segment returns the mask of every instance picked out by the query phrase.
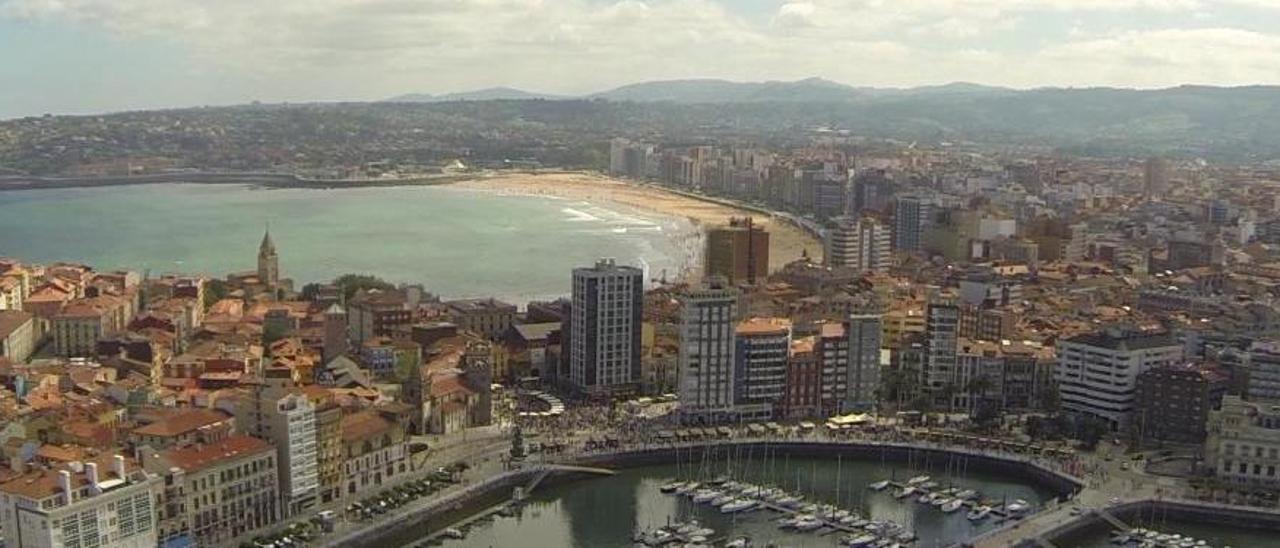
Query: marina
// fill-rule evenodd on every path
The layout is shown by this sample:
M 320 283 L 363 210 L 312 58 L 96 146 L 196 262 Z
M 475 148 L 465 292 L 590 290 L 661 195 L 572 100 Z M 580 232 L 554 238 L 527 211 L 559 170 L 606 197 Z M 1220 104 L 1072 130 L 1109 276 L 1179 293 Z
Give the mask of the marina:
M 493 519 L 470 524 L 465 539 L 437 538 L 437 542 L 452 548 L 478 548 L 521 545 L 632 548 L 643 534 L 696 521 L 700 528 L 715 531 L 706 537 L 707 546 L 766 546 L 770 543 L 791 547 L 871 546 L 883 539 L 874 530 L 888 531 L 892 523 L 918 538 L 914 543 L 891 540 L 882 546 L 936 546 L 940 539 L 964 539 L 996 526 L 996 520 L 969 521 L 962 510 L 948 514 L 913 502 L 907 505 L 891 497 L 890 493 L 871 489 L 867 486 L 890 477 L 906 478 L 923 473 L 922 469 L 891 462 L 775 456 L 770 452 L 770 458 L 736 459 L 728 471 L 726 459 L 682 460 L 680 465 L 645 466 L 620 470 L 616 476 L 548 486 L 531 493 L 521 512 L 513 516 L 494 515 Z M 703 503 L 694 503 L 689 488 L 677 495 L 675 482 L 717 482 L 720 478 L 759 487 L 746 495 L 761 495 L 771 486 L 786 491 L 786 496 L 758 497 L 735 494 L 735 499 L 754 498 L 764 503 L 741 509 L 713 506 L 716 496 Z M 990 474 L 974 472 L 956 480 L 958 487 L 1038 504 L 1053 496 L 1050 491 Z M 424 538 L 423 532 L 390 539 L 389 545 L 411 545 Z M 665 546 L 682 546 L 701 539 L 671 537 Z M 797 524 L 795 519 L 808 512 L 814 519 Z M 840 524 L 836 527 L 814 527 L 814 521 Z M 927 472 L 942 478 L 943 468 Z M 858 517 L 850 520 L 841 510 Z
M 783 489 L 718 478 L 706 483 L 671 480 L 659 487 L 662 493 L 687 498 L 694 504 L 707 505 L 725 514 L 765 511 L 781 516 L 773 520 L 779 528 L 820 535 L 841 534 L 839 545 L 855 547 L 892 548 L 912 545 L 918 538 L 915 533 L 895 521 L 870 519 L 859 514 L 857 510 L 844 509 L 829 503 L 813 502 Z M 966 508 L 966 519 L 975 523 L 990 519 L 997 521 L 1020 518 L 1032 510 L 1030 503 L 1021 499 L 1003 503 L 981 498 L 977 490 L 954 487 L 942 488 L 928 476 L 922 474 L 901 482 L 888 479 L 868 484 L 867 490 L 889 494 L 904 504 L 916 503 L 932 507 L 947 515 Z M 646 546 L 697 543 L 708 535 L 692 538 L 673 533 L 668 526 L 652 532 L 636 533 L 637 542 Z
M 1216 548 L 1205 540 L 1193 538 L 1189 535 L 1185 536 L 1177 533 L 1166 533 L 1150 529 L 1137 528 L 1128 530 L 1117 530 L 1112 533 L 1111 544 L 1124 547 L 1149 548 Z M 1229 545 L 1223 548 L 1231 548 Z

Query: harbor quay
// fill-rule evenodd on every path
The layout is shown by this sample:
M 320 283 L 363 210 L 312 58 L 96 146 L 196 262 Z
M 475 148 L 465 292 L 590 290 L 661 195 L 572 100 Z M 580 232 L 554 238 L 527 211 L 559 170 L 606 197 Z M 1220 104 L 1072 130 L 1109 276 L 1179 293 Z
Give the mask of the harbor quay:
M 992 473 L 1042 486 L 1065 500 L 1083 488 L 1083 481 L 1047 462 L 1018 454 L 975 450 L 921 442 L 908 443 L 828 439 L 816 435 L 808 439 L 741 438 L 730 441 L 663 443 L 626 443 L 612 449 L 584 450 L 582 443 L 554 456 L 538 454 L 519 466 L 506 462 L 503 470 L 493 470 L 491 475 L 445 495 L 427 500 L 373 523 L 361 524 L 341 535 L 325 538 L 327 544 L 365 546 L 384 544 L 393 538 L 397 542 L 430 540 L 449 529 L 496 512 L 508 502 L 528 495 L 538 485 L 597 477 L 601 469 L 616 470 L 722 457 L 731 452 L 794 457 L 909 463 L 922 469 L 945 466 L 949 462 L 968 471 Z M 504 459 L 505 452 L 494 446 L 485 461 L 494 462 Z M 417 532 L 417 538 L 408 539 L 409 532 Z M 907 482 L 904 477 L 894 481 Z
M 573 460 L 578 464 L 605 467 L 628 467 L 673 463 L 679 458 L 697 460 L 713 450 L 723 454 L 728 451 L 744 454 L 749 451 L 772 452 L 781 455 L 834 459 L 841 457 L 873 461 L 878 460 L 940 466 L 950 462 L 960 462 L 968 470 L 990 472 L 1035 483 L 1053 490 L 1064 501 L 1084 488 L 1084 481 L 1054 467 L 1050 463 L 1016 454 L 977 450 L 919 442 L 912 443 L 847 440 L 815 437 L 803 440 L 774 440 L 766 438 L 744 439 L 715 443 L 697 442 L 660 445 L 647 444 L 619 451 L 607 451 L 596 454 L 584 453 Z
M 1018 519 L 1001 519 L 997 528 L 967 540 L 956 539 L 954 546 L 995 547 L 1060 546 L 1053 541 L 1070 537 L 1080 531 L 1113 525 L 1112 519 L 1125 523 L 1144 513 L 1157 512 L 1170 519 L 1280 529 L 1280 513 L 1259 509 L 1156 498 L 1152 489 L 1138 489 L 1126 494 L 1121 484 L 1092 482 L 1067 471 L 1068 466 L 1059 460 L 990 449 L 979 449 L 928 442 L 894 442 L 833 438 L 816 434 L 803 438 L 744 437 L 727 440 L 672 442 L 621 442 L 613 448 L 586 450 L 580 440 L 556 455 L 534 455 L 518 466 L 505 459 L 505 450 L 492 445 L 489 460 L 502 461 L 504 469 L 449 494 L 428 501 L 374 524 L 359 527 L 331 540 L 342 545 L 367 546 L 383 544 L 389 539 L 400 541 L 417 531 L 416 541 L 437 537 L 445 530 L 497 512 L 515 497 L 528 496 L 531 486 L 597 477 L 582 469 L 613 470 L 696 461 L 732 454 L 747 454 L 907 463 L 921 467 L 957 465 L 967 471 L 991 473 L 1040 485 L 1057 494 L 1057 498 Z M 908 479 L 896 478 L 894 486 L 902 486 Z M 429 536 L 420 536 L 425 522 Z
M 1127 533 L 1134 530 L 1133 524 L 1152 516 L 1158 516 L 1163 521 L 1171 523 L 1210 523 L 1231 528 L 1273 531 L 1280 531 L 1280 513 L 1257 508 L 1192 501 L 1156 499 L 1144 499 L 1114 505 L 1102 511 L 1083 512 L 1075 518 L 1050 528 L 1032 538 L 1025 538 L 1012 545 L 1018 548 L 1035 548 L 1047 545 L 1062 546 L 1072 546 L 1072 539 L 1090 531 L 1109 530 Z M 980 543 L 977 546 L 987 546 L 992 544 Z

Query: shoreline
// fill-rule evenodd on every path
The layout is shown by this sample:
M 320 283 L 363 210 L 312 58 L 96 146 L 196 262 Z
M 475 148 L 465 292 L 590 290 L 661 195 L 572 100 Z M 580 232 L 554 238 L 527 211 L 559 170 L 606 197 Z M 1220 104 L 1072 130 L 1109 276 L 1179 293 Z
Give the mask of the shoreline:
M 727 223 L 731 217 L 751 217 L 770 233 L 770 271 L 775 271 L 805 255 L 818 262 L 823 257 L 823 244 L 811 230 L 801 227 L 793 218 L 755 206 L 717 197 L 697 195 L 642 182 L 619 179 L 583 171 L 499 172 L 442 184 L 447 187 L 496 192 L 503 194 L 613 203 L 650 213 L 687 218 L 704 237 L 707 226 Z M 697 264 L 694 269 L 700 272 L 703 265 Z
M 707 227 L 727 223 L 729 218 L 751 216 L 770 233 L 770 272 L 806 255 L 817 262 L 823 258 L 823 245 L 814 230 L 793 216 L 726 198 L 699 195 L 644 182 L 612 178 L 591 171 L 548 170 L 486 171 L 393 179 L 333 180 L 306 179 L 295 174 L 260 172 L 179 172 L 125 176 L 87 177 L 52 177 L 0 176 L 0 191 L 48 190 L 160 184 L 243 185 L 260 188 L 332 190 L 415 186 L 432 186 L 491 192 L 501 194 L 614 204 L 642 212 L 689 220 L 698 242 L 684 242 L 684 257 L 673 257 L 683 267 L 671 278 L 692 283 L 700 279 L 703 268 L 702 249 Z M 671 242 L 677 245 L 689 235 L 674 234 Z

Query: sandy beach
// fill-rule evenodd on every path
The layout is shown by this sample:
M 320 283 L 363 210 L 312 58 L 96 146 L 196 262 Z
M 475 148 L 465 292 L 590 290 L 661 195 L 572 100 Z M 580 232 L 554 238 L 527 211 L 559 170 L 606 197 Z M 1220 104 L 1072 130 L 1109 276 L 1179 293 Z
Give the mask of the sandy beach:
M 732 217 L 751 216 L 770 233 L 770 269 L 774 270 L 801 257 L 804 252 L 817 261 L 822 258 L 822 243 L 805 232 L 784 221 L 772 219 L 758 213 L 688 197 L 651 186 L 638 184 L 589 173 L 571 172 L 523 173 L 514 174 L 498 173 L 476 179 L 451 183 L 456 187 L 500 192 L 552 196 L 565 199 L 612 203 L 659 214 L 684 217 L 700 228 L 726 223 Z

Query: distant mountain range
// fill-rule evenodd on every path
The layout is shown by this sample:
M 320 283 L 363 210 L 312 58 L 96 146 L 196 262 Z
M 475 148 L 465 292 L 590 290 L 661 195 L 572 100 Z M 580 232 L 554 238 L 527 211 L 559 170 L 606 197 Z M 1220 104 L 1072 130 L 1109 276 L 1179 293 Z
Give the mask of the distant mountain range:
M 475 115 L 492 116 L 496 108 L 519 109 L 529 116 L 542 112 L 552 125 L 563 122 L 564 113 L 597 116 L 596 123 L 608 123 L 621 113 L 646 123 L 662 117 L 668 133 L 683 122 L 691 133 L 732 123 L 737 130 L 770 131 L 785 128 L 828 126 L 867 135 L 931 141 L 964 140 L 1011 143 L 1032 142 L 1051 145 L 1068 152 L 1103 155 L 1155 153 L 1243 158 L 1280 158 L 1280 86 L 1213 87 L 1188 85 L 1162 89 L 1080 88 L 1011 89 L 961 82 L 903 89 L 856 87 L 817 78 L 796 81 L 742 82 L 708 79 L 643 82 L 580 97 L 558 97 L 505 89 L 439 96 L 428 99 L 444 108 L 486 98 L 521 99 L 562 99 L 558 101 L 509 101 L 505 106 L 491 105 Z
M 423 93 L 413 93 L 401 95 L 386 100 L 383 102 L 412 103 L 418 103 L 464 101 L 519 100 L 528 100 L 543 99 L 550 100 L 567 99 L 571 97 L 548 94 L 535 93 L 507 87 L 493 87 L 472 91 L 434 95 Z
M 448 102 L 452 101 L 601 99 L 613 101 L 686 103 L 822 102 L 844 102 L 884 97 L 944 95 L 993 95 L 1017 93 L 1017 90 L 963 82 L 911 88 L 886 88 L 856 87 L 820 78 L 810 78 L 796 81 L 739 82 L 716 79 L 695 79 L 642 82 L 583 96 L 562 96 L 538 93 L 505 87 L 489 88 L 480 90 L 439 95 L 413 93 L 390 98 L 386 102 Z

